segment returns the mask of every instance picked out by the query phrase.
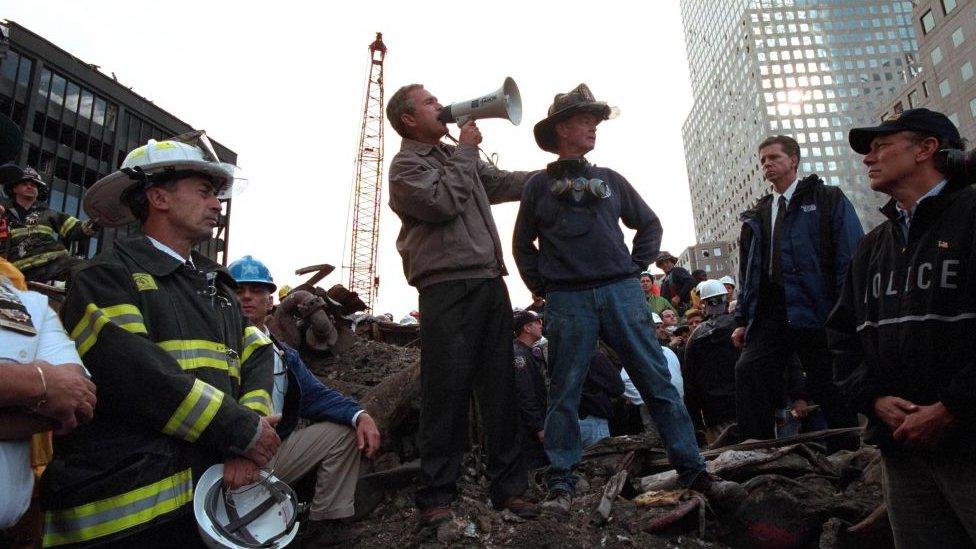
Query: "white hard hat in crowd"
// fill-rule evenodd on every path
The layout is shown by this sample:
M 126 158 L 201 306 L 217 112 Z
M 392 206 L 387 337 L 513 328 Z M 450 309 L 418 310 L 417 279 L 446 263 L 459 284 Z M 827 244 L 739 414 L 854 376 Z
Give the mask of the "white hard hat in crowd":
M 198 131 L 181 135 L 165 141 L 150 140 L 144 145 L 129 152 L 119 170 L 100 179 L 85 193 L 82 203 L 85 212 L 104 227 L 116 227 L 125 225 L 135 220 L 135 216 L 121 198 L 125 190 L 136 184 L 151 185 L 153 176 L 169 173 L 184 172 L 198 173 L 208 176 L 218 190 L 218 199 L 229 199 L 237 186 L 237 193 L 244 187 L 239 184 L 235 185 L 235 181 L 244 182 L 234 165 L 220 161 L 204 131 Z
M 723 284 L 727 284 L 736 287 L 736 283 L 734 278 L 730 275 L 726 275 L 719 279 L 719 281 Z
M 288 546 L 297 535 L 299 506 L 296 495 L 288 485 L 274 476 L 261 470 L 261 481 L 236 489 L 226 489 L 222 486 L 223 464 L 216 464 L 207 469 L 201 477 L 194 492 L 194 513 L 201 537 L 208 547 L 215 549 L 249 549 L 256 548 L 279 549 Z
M 718 280 L 710 279 L 701 282 L 698 284 L 697 289 L 700 298 L 703 300 L 718 296 L 727 296 L 728 292 L 723 283 Z
M 659 314 L 655 312 L 652 312 L 652 320 L 655 325 L 664 323 L 663 322 L 663 321 Z

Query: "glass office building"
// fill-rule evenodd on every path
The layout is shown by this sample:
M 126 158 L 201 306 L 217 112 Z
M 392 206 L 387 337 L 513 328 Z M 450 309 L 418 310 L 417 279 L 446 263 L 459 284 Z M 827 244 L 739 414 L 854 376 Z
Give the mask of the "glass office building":
M 740 226 L 738 216 L 770 190 L 758 165 L 757 145 L 769 135 L 784 134 L 794 137 L 801 146 L 800 177 L 817 172 L 828 184 L 840 186 L 852 201 L 866 230 L 882 220 L 877 210 L 883 200 L 867 188 L 866 173 L 858 155 L 847 145 L 847 132 L 853 126 L 873 123 L 886 98 L 905 84 L 917 46 L 913 25 L 911 1 L 865 0 L 682 0 L 681 7 L 694 104 L 683 127 L 685 154 L 698 242 L 737 242 Z
M 4 40 L 0 50 L 5 52 L 0 60 L 0 112 L 14 120 L 24 131 L 24 147 L 18 160 L 20 164 L 35 167 L 51 188 L 49 203 L 51 208 L 84 219 L 86 214 L 81 209 L 81 199 L 86 189 L 118 167 L 128 152 L 152 139 L 160 140 L 195 129 L 90 65 L 85 63 L 13 21 L 0 22 Z M 199 246 L 199 250 L 215 260 L 224 261 L 230 213 L 230 202 L 226 202 L 215 238 Z M 138 230 L 135 225 L 127 228 L 102 230 L 87 246 L 75 251 L 90 255 L 112 243 L 117 238 Z M 223 161 L 236 162 L 236 153 L 217 143 L 213 143 Z

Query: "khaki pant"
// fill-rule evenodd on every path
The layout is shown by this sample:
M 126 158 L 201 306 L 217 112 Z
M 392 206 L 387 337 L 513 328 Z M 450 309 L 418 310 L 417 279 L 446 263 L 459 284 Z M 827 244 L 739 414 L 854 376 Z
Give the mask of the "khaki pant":
M 287 483 L 293 483 L 317 466 L 315 490 L 308 517 L 312 520 L 340 519 L 354 516 L 354 499 L 361 461 L 360 453 L 357 447 L 356 431 L 350 427 L 329 422 L 318 422 L 292 432 L 281 444 L 273 462 L 274 474 Z

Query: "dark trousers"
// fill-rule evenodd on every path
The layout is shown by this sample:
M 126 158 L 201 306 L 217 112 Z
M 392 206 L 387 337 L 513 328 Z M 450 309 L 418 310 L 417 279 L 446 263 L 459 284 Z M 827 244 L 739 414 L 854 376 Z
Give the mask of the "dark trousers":
M 806 374 L 806 391 L 825 413 L 830 428 L 852 427 L 857 425 L 856 415 L 843 403 L 833 382 L 832 361 L 827 349 L 826 336 L 824 329 L 794 329 L 783 323 L 756 320 L 750 329 L 742 352 L 735 366 L 736 414 L 740 438 L 771 439 L 775 437 L 774 423 L 776 409 L 784 404 L 787 390 L 785 380 L 787 367 L 797 358 Z
M 469 405 L 473 393 L 478 406 L 484 432 L 487 455 L 487 475 L 491 483 L 490 494 L 493 504 L 500 505 L 510 497 L 522 494 L 527 487 L 527 474 L 522 460 L 519 430 L 519 408 L 515 391 L 512 320 L 511 303 L 503 280 L 498 277 L 491 279 L 472 279 L 443 282 L 421 289 L 419 299 L 421 317 L 421 409 L 419 434 L 422 488 L 416 493 L 416 504 L 422 509 L 449 505 L 456 497 L 462 455 L 467 445 Z

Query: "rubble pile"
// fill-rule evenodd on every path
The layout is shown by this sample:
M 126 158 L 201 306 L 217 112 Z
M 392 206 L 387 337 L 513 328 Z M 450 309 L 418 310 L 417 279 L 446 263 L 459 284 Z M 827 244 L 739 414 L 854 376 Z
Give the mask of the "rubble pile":
M 754 547 L 773 548 L 806 547 L 830 549 L 891 546 L 889 526 L 882 505 L 880 455 L 874 447 L 828 454 L 816 436 L 754 445 L 743 444 L 709 452 L 708 471 L 743 484 L 750 495 L 735 509 L 720 513 L 698 494 L 677 488 L 674 470 L 662 470 L 663 446 L 654 434 L 610 438 L 587 450 L 578 472 L 581 478 L 568 520 L 545 516 L 529 521 L 491 509 L 480 452 L 469 453 L 464 461 L 460 500 L 454 505 L 455 520 L 435 528 L 419 529 L 413 498 L 418 470 L 415 441 L 417 421 L 417 397 L 402 393 L 412 400 L 409 413 L 397 421 L 384 455 L 377 460 L 361 486 L 368 513 L 349 528 L 344 546 L 375 547 L 499 547 Z M 360 339 L 339 357 L 316 369 L 323 380 L 356 396 L 366 403 L 385 380 L 419 367 L 419 350 Z M 597 511 L 608 485 L 614 477 L 625 477 L 618 494 L 603 504 L 609 515 L 605 519 Z M 534 471 L 528 496 L 541 501 L 544 496 L 540 471 Z M 322 547 L 318 540 L 302 539 L 303 547 Z M 470 439 L 477 445 L 477 432 Z

